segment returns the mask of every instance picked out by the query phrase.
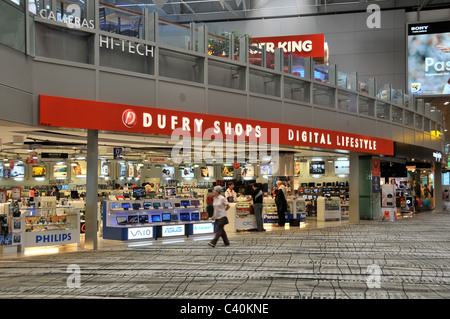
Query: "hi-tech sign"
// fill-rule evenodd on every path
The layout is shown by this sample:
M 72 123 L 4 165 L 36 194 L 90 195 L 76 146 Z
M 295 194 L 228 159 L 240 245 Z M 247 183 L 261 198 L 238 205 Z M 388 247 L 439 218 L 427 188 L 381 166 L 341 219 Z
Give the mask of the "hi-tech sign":
M 412 24 L 408 24 L 408 82 L 409 92 L 415 94 L 450 94 L 450 21 L 441 22 Z

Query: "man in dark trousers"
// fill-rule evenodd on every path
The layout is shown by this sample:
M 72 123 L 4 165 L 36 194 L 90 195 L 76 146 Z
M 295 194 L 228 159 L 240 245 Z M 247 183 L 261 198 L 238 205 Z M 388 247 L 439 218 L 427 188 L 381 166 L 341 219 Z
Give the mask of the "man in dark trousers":
M 278 221 L 278 226 L 283 227 L 285 226 L 285 215 L 287 211 L 287 201 L 282 186 L 281 188 L 282 182 L 278 180 L 277 184 L 277 188 L 275 192 L 275 202 L 277 207 Z

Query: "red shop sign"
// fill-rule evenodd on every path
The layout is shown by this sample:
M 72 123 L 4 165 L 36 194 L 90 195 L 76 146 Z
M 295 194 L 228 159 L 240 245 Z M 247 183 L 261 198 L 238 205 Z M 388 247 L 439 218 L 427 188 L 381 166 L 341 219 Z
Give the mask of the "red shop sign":
M 393 155 L 394 145 L 392 140 L 349 133 L 268 122 L 198 113 L 179 111 L 96 101 L 57 97 L 40 95 L 39 125 L 43 126 L 99 130 L 121 132 L 173 136 L 182 136 L 207 139 L 230 140 L 279 145 L 302 146 L 319 148 L 344 150 L 376 154 Z
M 268 52 L 274 52 L 274 48 L 283 48 L 284 53 L 297 55 L 303 57 L 324 57 L 324 34 L 314 34 L 310 35 L 301 35 L 287 36 L 267 37 L 263 37 L 253 38 L 258 45 L 259 46 L 265 45 Z

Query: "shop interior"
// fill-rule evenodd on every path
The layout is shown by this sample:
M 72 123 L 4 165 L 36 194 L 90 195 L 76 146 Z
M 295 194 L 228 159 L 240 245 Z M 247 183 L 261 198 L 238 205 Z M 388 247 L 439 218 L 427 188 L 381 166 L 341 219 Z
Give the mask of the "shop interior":
M 126 240 L 164 237 L 167 226 L 190 225 L 175 230 L 166 236 L 205 234 L 213 232 L 211 197 L 213 185 L 221 185 L 225 190 L 232 181 L 237 197 L 234 201 L 229 231 L 250 231 L 256 229 L 250 198 L 253 183 L 260 184 L 264 193 L 264 204 L 263 215 L 265 227 L 270 230 L 278 224 L 277 209 L 273 194 L 279 180 L 283 181 L 287 191 L 286 229 L 295 226 L 305 227 L 308 222 L 344 221 L 348 219 L 350 186 L 348 178 L 350 165 L 348 152 L 311 149 L 296 147 L 280 147 L 277 154 L 284 161 L 276 173 L 272 172 L 275 163 L 270 155 L 253 157 L 250 153 L 258 148 L 248 145 L 234 148 L 234 158 L 228 162 L 207 156 L 200 163 L 193 160 L 200 150 L 195 144 L 181 163 L 174 157 L 172 151 L 178 141 L 165 136 L 119 134 L 110 132 L 99 132 L 98 189 L 98 233 L 103 239 Z M 26 236 L 33 234 L 39 238 L 40 234 L 72 229 L 84 233 L 87 162 L 87 132 L 81 130 L 55 129 L 30 127 L 7 122 L 1 122 L 2 145 L 0 152 L 0 179 L 2 238 L 2 245 L 20 244 L 24 247 L 33 247 L 33 243 L 26 243 Z M 412 206 L 406 203 L 415 192 L 418 184 L 433 186 L 432 169 L 421 167 L 416 178 L 418 165 L 414 166 L 414 171 L 408 171 L 407 166 L 383 161 L 381 184 L 396 184 L 398 206 L 408 211 L 416 209 L 419 200 L 423 207 L 427 199 L 420 195 Z M 125 230 L 133 230 L 145 226 L 156 226 L 146 235 L 125 234 Z M 202 141 L 200 151 L 204 153 L 212 141 Z M 80 246 L 80 236 L 73 236 L 71 243 Z

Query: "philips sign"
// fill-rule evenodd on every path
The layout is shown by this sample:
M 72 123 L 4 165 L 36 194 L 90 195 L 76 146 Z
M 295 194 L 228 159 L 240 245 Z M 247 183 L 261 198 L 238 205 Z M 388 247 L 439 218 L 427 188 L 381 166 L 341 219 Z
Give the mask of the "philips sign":
M 128 229 L 128 240 L 139 239 L 146 239 L 153 238 L 153 227 L 141 227 L 137 228 L 132 228 Z
M 175 226 L 162 226 L 162 237 L 181 236 L 185 235 L 185 226 L 183 225 L 177 225 Z
M 214 227 L 213 223 L 203 223 L 201 224 L 194 224 L 193 227 L 193 234 L 195 235 L 200 234 L 204 234 L 213 233 L 214 231 Z
M 35 243 L 38 244 L 44 244 L 46 243 L 50 245 L 57 244 L 65 244 L 70 241 L 72 240 L 72 234 L 70 233 L 63 233 L 61 234 L 41 235 L 37 235 L 35 238 Z

